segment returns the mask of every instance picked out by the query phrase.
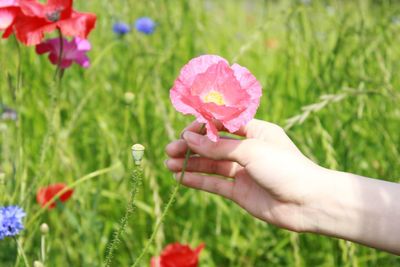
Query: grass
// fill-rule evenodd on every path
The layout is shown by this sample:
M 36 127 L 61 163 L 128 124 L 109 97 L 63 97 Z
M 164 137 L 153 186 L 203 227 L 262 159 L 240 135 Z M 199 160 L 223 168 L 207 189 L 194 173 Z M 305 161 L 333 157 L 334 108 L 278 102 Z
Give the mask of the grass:
M 136 209 L 129 219 L 128 226 L 114 255 L 112 266 L 130 266 L 144 246 L 176 182 L 162 164 L 165 159 L 164 148 L 192 118 L 178 114 L 169 102 L 169 91 L 181 67 L 191 58 L 204 53 L 217 54 L 248 67 L 262 83 L 264 90 L 261 105 L 256 117 L 286 126 L 291 137 L 306 155 L 323 166 L 397 182 L 400 178 L 400 106 L 399 77 L 400 5 L 394 1 L 313 1 L 309 4 L 296 1 L 202 1 L 198 0 L 180 1 L 76 1 L 79 10 L 95 12 L 98 16 L 97 29 L 90 35 L 92 67 L 86 71 L 76 66 L 67 70 L 60 90 L 52 90 L 54 69 L 45 56 L 37 56 L 33 48 L 21 47 L 22 80 L 19 90 L 9 89 L 17 85 L 18 49 L 12 38 L 0 41 L 0 84 L 1 102 L 16 109 L 19 114 L 18 122 L 1 122 L 1 154 L 0 205 L 19 204 L 27 211 L 27 222 L 33 220 L 19 238 L 29 261 L 38 260 L 40 253 L 40 224 L 46 222 L 50 227 L 46 266 L 101 266 L 107 254 L 107 246 L 125 211 L 130 191 L 130 178 L 133 166 L 129 150 L 133 143 L 142 143 L 147 149 L 143 164 L 144 176 L 137 196 Z M 390 254 L 344 241 L 308 234 L 295 234 L 255 220 L 231 203 L 217 196 L 182 188 L 174 204 L 141 265 L 146 267 L 152 255 L 157 255 L 166 244 L 177 241 L 197 246 L 201 241 L 207 245 L 201 256 L 201 266 L 400 266 L 400 259 Z M 65 182 L 71 184 L 88 175 L 103 169 L 77 185 L 72 199 L 61 208 L 43 212 L 33 218 L 41 210 L 35 200 L 36 189 L 50 182 Z M 112 23 L 118 20 L 130 22 L 145 14 L 158 22 L 157 31 L 150 37 L 134 32 L 124 38 L 117 38 L 111 31 Z M 18 256 L 14 239 L 0 241 L 0 266 L 24 266 L 23 259 Z M 42 153 L 44 140 L 49 131 L 48 120 L 54 118 L 46 153 Z M 135 93 L 133 103 L 125 103 L 125 92 Z M 51 91 L 56 95 L 56 105 L 52 112 Z

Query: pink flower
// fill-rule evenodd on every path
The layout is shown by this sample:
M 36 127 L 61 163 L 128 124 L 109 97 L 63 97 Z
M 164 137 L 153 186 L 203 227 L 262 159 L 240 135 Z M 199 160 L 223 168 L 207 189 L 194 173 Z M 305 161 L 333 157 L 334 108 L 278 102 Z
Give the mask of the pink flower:
M 191 114 L 195 116 L 198 122 L 205 123 L 207 131 L 207 136 L 213 141 L 218 141 L 218 132 L 214 122 L 221 122 L 228 131 L 233 133 L 246 124 L 253 118 L 259 105 L 260 98 L 262 94 L 262 89 L 260 84 L 254 76 L 245 68 L 237 64 L 230 66 L 225 59 L 214 55 L 204 55 L 193 59 L 183 67 L 170 92 L 170 98 L 175 108 L 180 112 L 184 114 Z
M 83 39 L 76 37 L 70 41 L 64 38 L 63 39 L 63 50 L 61 64 L 61 68 L 65 69 L 71 66 L 72 63 L 74 62 L 80 65 L 85 68 L 87 68 L 91 65 L 89 59 L 86 54 L 91 48 L 91 45 L 88 40 Z M 60 48 L 60 38 L 53 38 L 55 39 L 50 39 L 36 46 L 36 52 L 41 55 L 50 51 L 49 58 L 52 64 L 57 65 L 59 60 Z

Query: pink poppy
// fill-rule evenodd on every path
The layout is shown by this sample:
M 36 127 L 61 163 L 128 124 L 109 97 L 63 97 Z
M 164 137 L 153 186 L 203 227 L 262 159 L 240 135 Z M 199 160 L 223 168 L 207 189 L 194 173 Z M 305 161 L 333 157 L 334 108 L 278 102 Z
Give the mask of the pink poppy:
M 154 257 L 151 259 L 150 266 L 153 267 L 197 267 L 199 260 L 199 255 L 205 246 L 204 244 L 200 244 L 197 248 L 191 249 L 189 246 L 178 243 L 170 244 L 164 249 L 159 257 Z
M 91 45 L 88 40 L 83 39 L 76 37 L 70 41 L 69 41 L 63 37 L 63 50 L 61 62 L 61 68 L 65 69 L 66 68 L 70 67 L 73 62 L 75 62 L 85 68 L 87 68 L 91 65 L 89 59 L 86 54 L 91 48 Z M 57 65 L 59 60 L 60 50 L 60 38 L 53 38 L 55 39 L 50 39 L 36 46 L 36 51 L 39 55 L 50 52 L 49 59 L 53 65 Z
M 175 108 L 180 112 L 184 114 L 191 114 L 195 116 L 198 122 L 205 123 L 207 131 L 207 136 L 213 141 L 218 141 L 218 132 L 214 122 L 220 121 L 228 131 L 233 133 L 251 120 L 254 116 L 259 105 L 260 98 L 262 94 L 262 87 L 255 77 L 251 74 L 249 70 L 237 64 L 230 66 L 224 58 L 213 55 L 204 55 L 193 59 L 183 67 L 170 92 L 170 98 Z

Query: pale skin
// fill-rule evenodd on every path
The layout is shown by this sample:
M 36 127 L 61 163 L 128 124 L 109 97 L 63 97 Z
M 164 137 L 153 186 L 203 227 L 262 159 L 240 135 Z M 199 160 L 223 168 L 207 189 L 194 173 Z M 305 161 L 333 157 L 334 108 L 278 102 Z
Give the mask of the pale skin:
M 187 170 L 182 181 L 183 185 L 213 193 L 232 200 L 252 215 L 268 223 L 296 232 L 308 232 L 341 238 L 400 255 L 400 184 L 327 169 L 320 166 L 306 158 L 280 127 L 274 124 L 258 120 L 253 120 L 235 133 L 240 139 L 220 138 L 218 142 L 212 142 L 205 136 L 198 134 L 201 125 L 195 121 L 182 132 L 182 138 L 169 144 L 166 149 L 169 158 L 165 163 L 168 169 L 175 173 L 178 180 L 188 146 L 194 152 L 188 163 Z M 218 131 L 226 131 L 221 125 L 217 125 Z

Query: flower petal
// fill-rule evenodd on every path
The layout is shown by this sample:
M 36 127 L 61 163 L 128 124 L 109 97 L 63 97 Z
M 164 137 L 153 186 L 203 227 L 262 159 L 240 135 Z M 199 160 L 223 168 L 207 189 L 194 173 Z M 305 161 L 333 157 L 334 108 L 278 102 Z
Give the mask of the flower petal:
M 56 24 L 49 24 L 46 20 L 34 17 L 30 17 L 22 16 L 16 22 L 14 28 L 15 33 L 18 40 L 26 45 L 36 45 L 40 43 L 44 37 L 44 33 L 52 31 L 56 29 Z
M 233 70 L 231 68 L 226 62 L 221 61 L 216 64 L 211 65 L 205 72 L 197 75 L 191 87 L 191 94 L 199 96 L 204 99 L 205 95 L 211 91 L 215 91 L 221 94 L 226 106 L 236 106 L 249 98 L 248 93 L 242 89 L 234 74 Z
M 15 19 L 18 13 L 18 8 L 13 7 L 10 7 L 6 8 L 0 8 L 0 31 L 1 31 L 5 30 L 11 26 Z
M 61 29 L 62 33 L 67 36 L 71 36 L 78 37 L 86 39 L 91 30 L 95 27 L 96 17 L 96 15 L 89 13 L 85 13 L 75 12 L 75 11 L 71 14 L 71 18 L 57 22 L 57 26 Z
M 183 67 L 178 78 L 181 82 L 183 84 L 186 86 L 190 87 L 198 74 L 203 73 L 212 65 L 222 61 L 228 64 L 226 60 L 223 58 L 219 56 L 213 55 L 202 55 L 191 60 Z
M 261 94 L 262 96 L 262 89 L 261 85 L 256 78 L 252 75 L 250 71 L 243 67 L 237 64 L 233 64 L 232 68 L 235 74 L 236 78 L 239 82 L 241 87 L 246 91 L 247 91 L 250 96 L 250 100 L 247 104 L 247 108 L 239 116 L 228 121 L 223 121 L 223 125 L 231 132 L 235 132 L 243 125 L 247 124 L 254 116 L 256 112 L 259 105 Z
M 82 51 L 87 51 L 91 50 L 91 45 L 89 41 L 85 39 L 78 37 L 77 37 L 73 39 L 73 43 L 75 44 L 77 50 Z
M 217 142 L 219 138 L 218 131 L 218 130 L 212 121 L 207 121 L 206 124 L 207 136 L 211 141 L 216 142 Z
M 18 1 L 14 0 L 1 0 L 0 4 L 0 8 L 6 7 L 17 6 L 18 6 Z
M 84 68 L 89 68 L 90 66 L 90 59 L 83 53 L 79 53 L 79 55 L 77 55 L 74 59 L 76 63 L 80 65 Z
M 37 45 L 35 49 L 36 53 L 40 55 L 51 51 L 53 50 L 53 46 L 47 42 L 43 42 L 45 43 L 41 43 Z
M 20 7 L 24 15 L 31 17 L 37 17 L 44 18 L 46 14 L 45 7 L 45 5 L 40 3 L 36 1 L 20 1 Z
M 197 116 L 198 116 L 198 109 L 201 105 L 201 101 L 199 97 L 190 95 L 190 93 L 186 93 L 190 90 L 179 81 L 176 81 L 174 87 L 171 89 L 170 94 L 170 98 L 173 105 L 178 111 L 184 114 L 191 114 Z

